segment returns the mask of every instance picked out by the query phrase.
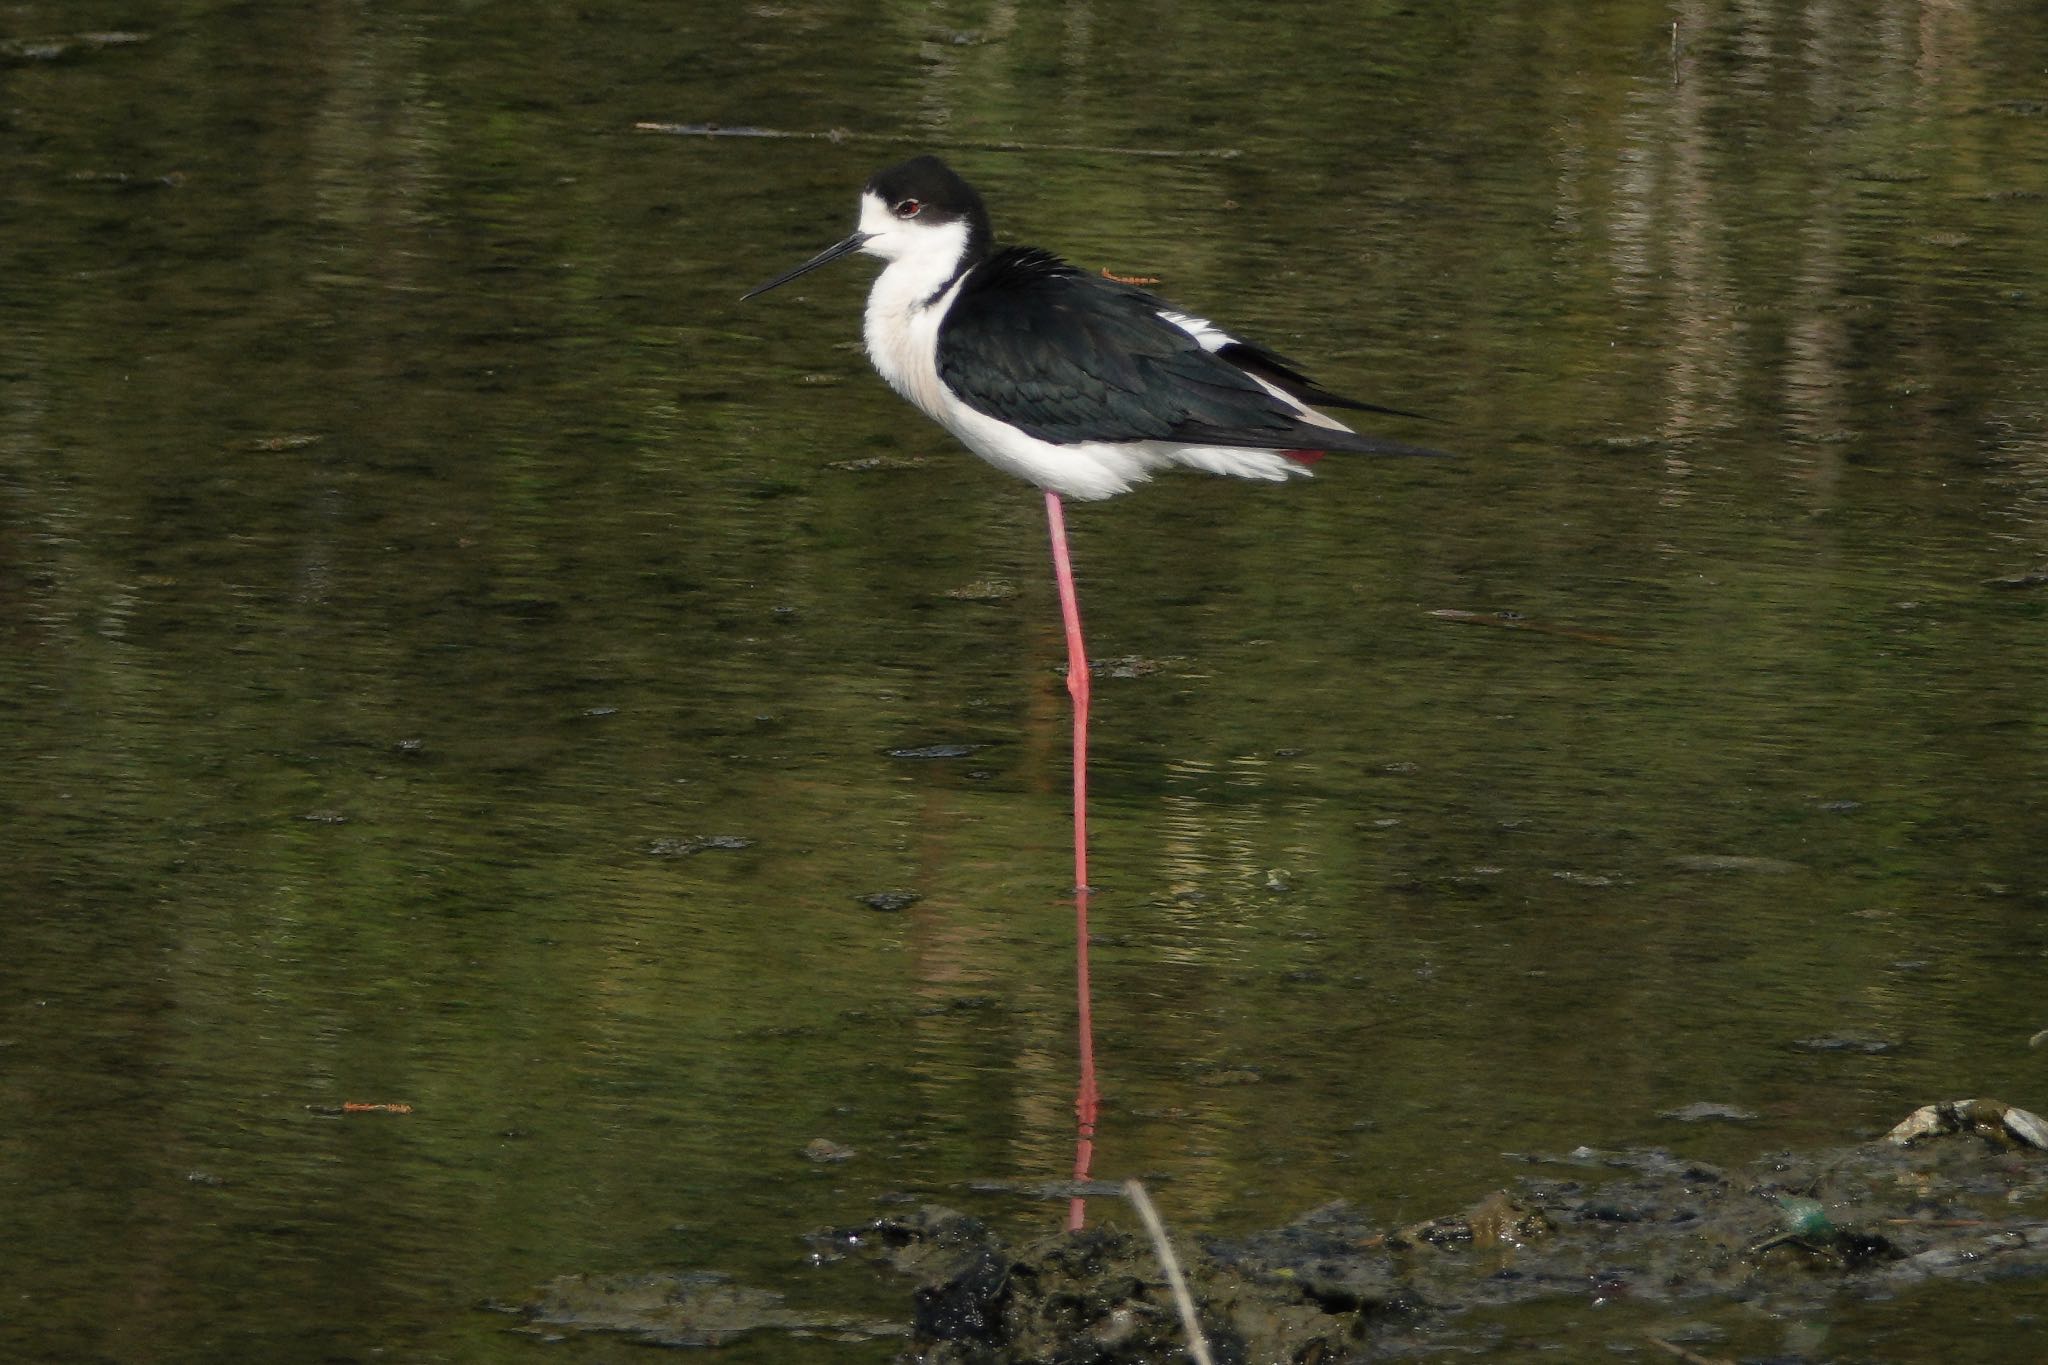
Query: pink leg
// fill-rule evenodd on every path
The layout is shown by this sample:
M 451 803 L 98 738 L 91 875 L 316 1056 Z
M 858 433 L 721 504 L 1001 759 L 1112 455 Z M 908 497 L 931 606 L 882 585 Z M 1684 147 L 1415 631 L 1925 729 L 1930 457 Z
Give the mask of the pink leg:
M 1083 886 L 1076 888 L 1076 942 L 1079 1058 L 1079 1078 L 1075 1103 L 1077 1130 L 1074 1177 L 1077 1182 L 1086 1182 L 1090 1177 L 1098 1107 L 1098 1098 L 1093 1051 L 1091 993 L 1089 968 L 1088 889 Z M 1084 1227 L 1086 1200 L 1077 1193 L 1070 1201 L 1067 1228 L 1077 1231 Z
M 1073 791 L 1075 876 L 1077 889 L 1087 889 L 1086 812 L 1086 762 L 1090 675 L 1083 640 L 1063 517 L 1063 507 L 1057 494 L 1047 490 L 1045 494 L 1053 555 L 1068 652 L 1067 687 L 1073 702 Z
M 1075 1177 L 1078 1182 L 1089 1179 L 1097 1114 L 1097 1094 L 1093 1050 L 1089 951 L 1086 822 L 1086 763 L 1090 676 L 1084 645 L 1060 498 L 1048 489 L 1045 495 L 1054 562 L 1068 650 L 1067 687 L 1073 702 L 1073 795 L 1078 1023 L 1080 1079 L 1076 1099 L 1077 1133 Z M 1068 1228 L 1080 1229 L 1085 1215 L 1085 1201 L 1077 1195 L 1070 1203 Z

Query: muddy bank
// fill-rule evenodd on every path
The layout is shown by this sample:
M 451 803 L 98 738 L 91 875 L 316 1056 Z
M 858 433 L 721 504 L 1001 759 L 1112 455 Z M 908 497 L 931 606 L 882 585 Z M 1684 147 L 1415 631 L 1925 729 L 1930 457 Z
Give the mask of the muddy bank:
M 2048 1274 L 2048 1132 L 2033 1115 L 1983 1100 L 1918 1110 L 1882 1141 L 1814 1152 L 1774 1154 L 1725 1170 L 1658 1149 L 1527 1157 L 1501 1188 L 1462 1212 L 1395 1229 L 1375 1224 L 1352 1205 L 1332 1202 L 1280 1227 L 1238 1238 L 1178 1239 L 1203 1328 L 1218 1362 L 1339 1362 L 1483 1344 L 1502 1310 L 1548 1305 L 1615 1310 L 1598 1319 L 1675 1358 L 1705 1359 L 1739 1330 L 1728 1318 L 1780 1320 L 1848 1299 L 1894 1300 L 1910 1309 L 1912 1295 L 1927 1285 Z M 877 1259 L 910 1280 L 911 1311 L 905 1321 L 806 1320 L 771 1295 L 696 1282 L 688 1294 L 664 1294 L 691 1277 L 636 1277 L 629 1283 L 566 1277 L 519 1309 L 529 1331 L 607 1330 L 659 1344 L 709 1344 L 741 1331 L 773 1329 L 845 1337 L 909 1333 L 902 1360 L 931 1365 L 1146 1362 L 1184 1358 L 1186 1336 L 1167 1292 L 1154 1248 L 1127 1209 L 1101 1198 L 1098 1228 L 1008 1246 L 977 1219 L 935 1206 L 811 1235 L 818 1259 Z

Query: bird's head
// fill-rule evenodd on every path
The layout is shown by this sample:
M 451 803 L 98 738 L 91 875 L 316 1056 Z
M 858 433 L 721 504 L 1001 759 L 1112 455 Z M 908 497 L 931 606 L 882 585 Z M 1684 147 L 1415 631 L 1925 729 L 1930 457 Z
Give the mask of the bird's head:
M 857 251 L 894 263 L 911 262 L 942 284 L 986 254 L 991 236 L 986 210 L 980 195 L 940 159 L 926 154 L 875 173 L 863 187 L 858 230 L 806 262 L 747 292 L 742 301 L 777 287 L 834 260 Z

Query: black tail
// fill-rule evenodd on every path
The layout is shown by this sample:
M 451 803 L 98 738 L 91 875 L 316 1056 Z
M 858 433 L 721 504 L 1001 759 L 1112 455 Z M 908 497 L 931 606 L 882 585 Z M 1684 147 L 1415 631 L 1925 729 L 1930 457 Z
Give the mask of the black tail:
M 1251 343 L 1233 340 L 1218 349 L 1215 354 L 1248 373 L 1271 384 L 1290 396 L 1313 407 L 1337 407 L 1427 421 L 1437 420 L 1414 412 L 1349 398 L 1328 391 L 1305 375 L 1291 362 L 1271 351 Z

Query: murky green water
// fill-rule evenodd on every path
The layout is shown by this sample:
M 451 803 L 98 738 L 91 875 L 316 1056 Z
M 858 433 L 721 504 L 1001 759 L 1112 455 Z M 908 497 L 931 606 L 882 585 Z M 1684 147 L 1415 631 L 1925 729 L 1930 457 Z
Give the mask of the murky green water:
M 2048 586 L 1991 586 L 2048 563 L 2048 18 L 2025 1 L 1359 6 L 1281 4 L 494 7 L 83 3 L 7 5 L 0 64 L 0 796 L 1 1355 L 56 1360 L 612 1359 L 616 1344 L 538 1345 L 475 1306 L 567 1272 L 717 1268 L 806 1302 L 899 1312 L 901 1290 L 805 1265 L 797 1234 L 904 1190 L 1040 1227 L 1063 1208 L 967 1187 L 1056 1180 L 1071 1161 L 1072 1026 L 1061 650 L 1037 497 L 954 449 L 874 380 L 858 348 L 858 266 L 739 308 L 737 292 L 845 232 L 864 175 L 909 150 L 942 150 L 983 187 L 1004 232 L 1131 275 L 1308 361 L 1335 387 L 1446 419 L 1397 432 L 1461 451 L 1448 466 L 1336 461 L 1285 489 L 1183 477 L 1071 516 L 1093 653 L 1147 662 L 1096 686 L 1096 1004 L 1105 1100 L 1097 1174 L 1143 1174 L 1186 1232 L 1270 1223 L 1337 1195 L 1412 1219 L 1464 1205 L 1511 1175 L 1501 1153 L 1664 1143 L 1716 1161 L 1867 1135 L 1928 1100 L 1979 1094 L 2048 1105 L 2048 838 Z M 2031 1358 L 2014 1305 L 2046 1308 L 2040 1288 L 2004 1286 L 1802 1321 L 1787 1350 L 1922 1360 L 1973 1337 L 1981 1360 Z M 854 130 L 844 142 L 711 140 L 633 131 L 636 120 Z M 869 1360 L 889 1349 L 771 1340 L 737 1348 L 748 1359 Z M 1238 150 L 1234 159 L 984 148 L 1006 142 Z M 1746 1127 L 1684 1128 L 1658 1113 L 1700 1099 L 1757 1111 Z M 1524 1343 L 1588 1331 L 1566 1309 L 1525 1323 Z M 1799 1049 L 1816 1036 L 1889 1040 L 1880 1054 Z M 924 899 L 884 915 L 854 897 L 900 887 Z M 803 1159 L 818 1136 L 858 1150 L 842 1165 Z M 405 1102 L 411 1115 L 334 1115 L 344 1102 Z

